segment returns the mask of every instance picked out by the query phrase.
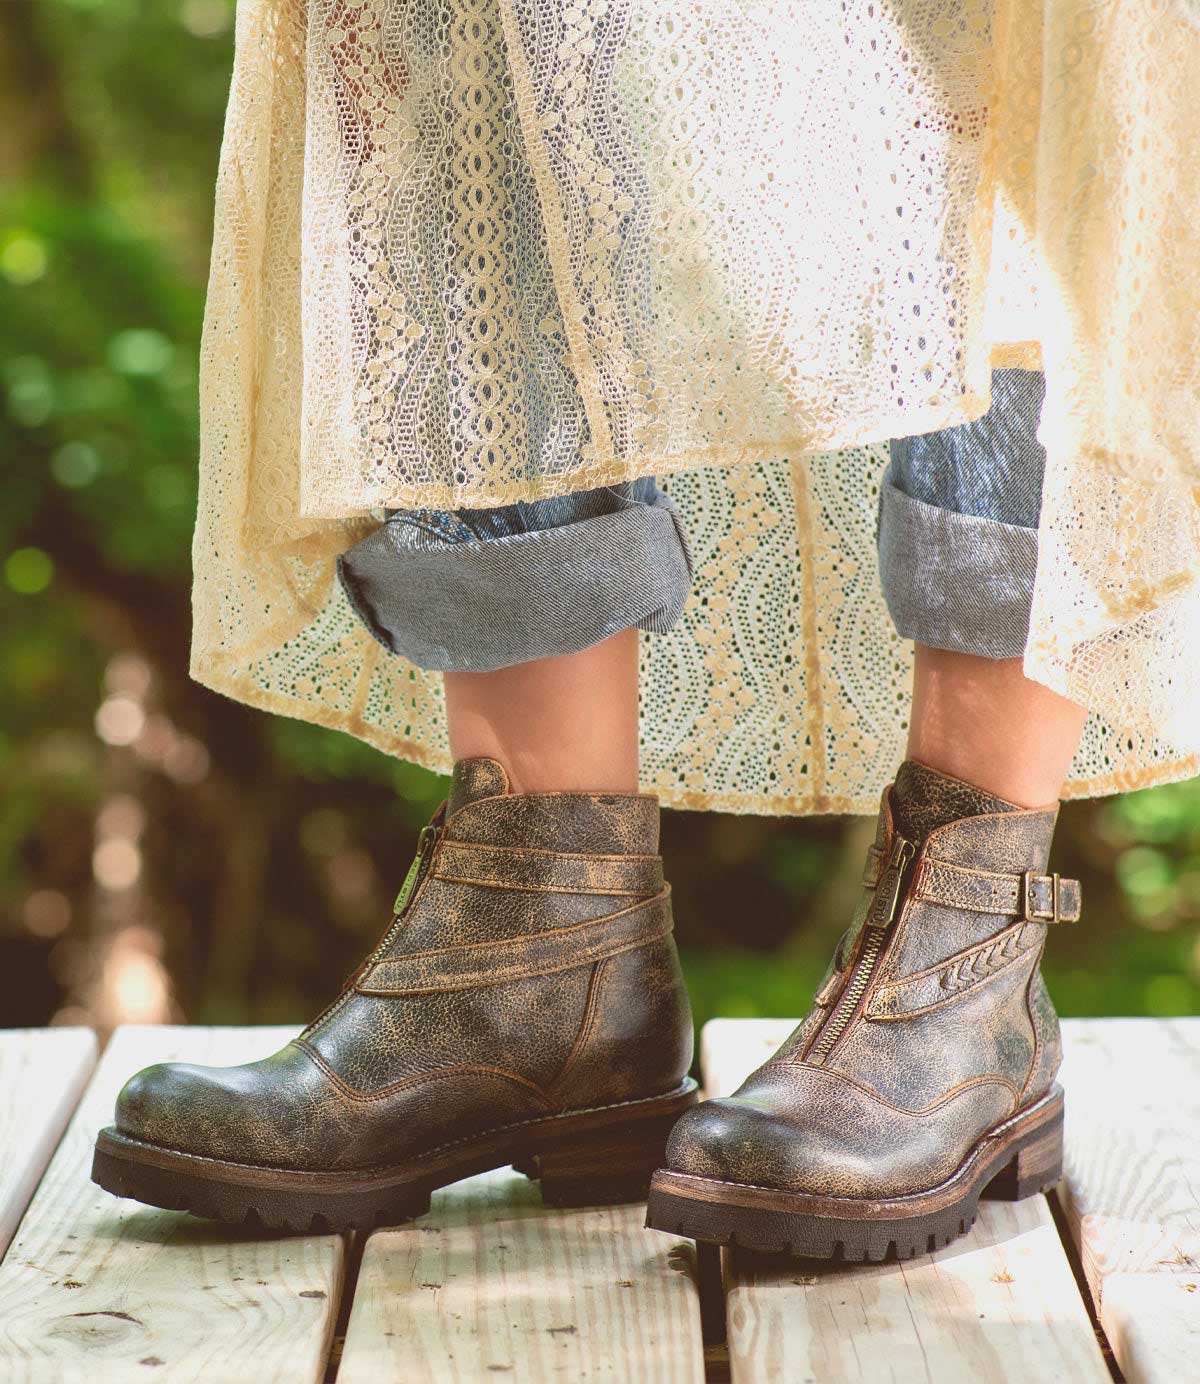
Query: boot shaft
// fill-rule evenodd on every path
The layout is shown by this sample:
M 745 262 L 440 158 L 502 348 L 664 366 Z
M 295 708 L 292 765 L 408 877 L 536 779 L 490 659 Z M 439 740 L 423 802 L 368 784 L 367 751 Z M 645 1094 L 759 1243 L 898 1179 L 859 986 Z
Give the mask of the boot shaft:
M 382 1091 L 418 1072 L 451 1064 L 508 1071 L 554 1097 L 605 1101 L 678 1087 L 692 1061 L 692 1020 L 673 940 L 671 903 L 658 852 L 659 803 L 650 795 L 559 793 L 512 795 L 500 764 L 476 758 L 457 764 L 448 802 L 427 830 L 399 915 L 338 1002 L 304 1034 L 305 1041 L 355 1090 Z
M 882 799 L 875 843 L 868 854 L 862 903 L 808 1017 L 786 1047 L 788 1058 L 840 1072 L 907 1110 L 929 1106 L 963 1083 L 995 1081 L 1023 1098 L 1047 1088 L 1062 1056 L 1057 1021 L 1037 968 L 1051 923 L 1079 918 L 1079 884 L 1046 873 L 1057 810 L 1024 810 L 918 765 L 907 764 Z M 902 836 L 900 824 L 918 839 Z

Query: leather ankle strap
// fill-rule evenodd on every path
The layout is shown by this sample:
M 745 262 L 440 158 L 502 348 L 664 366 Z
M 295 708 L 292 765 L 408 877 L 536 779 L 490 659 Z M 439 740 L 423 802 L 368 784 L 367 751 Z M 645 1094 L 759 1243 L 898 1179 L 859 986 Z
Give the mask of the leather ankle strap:
M 927 856 L 917 867 L 910 895 L 912 899 L 931 902 L 969 911 L 1021 918 L 1028 922 L 1053 923 L 1078 921 L 1081 915 L 1081 886 L 1077 880 L 1029 871 L 1022 873 L 1000 873 L 967 867 Z
M 662 857 L 637 855 L 618 856 L 565 853 L 533 848 L 499 846 L 443 839 L 432 869 L 434 877 L 457 883 L 538 892 L 645 897 L 659 894 L 664 888 Z
M 506 939 L 474 943 L 381 959 L 364 972 L 355 987 L 360 993 L 375 995 L 421 994 L 483 987 L 574 968 L 645 945 L 670 933 L 673 925 L 668 887 L 660 895 L 601 918 Z

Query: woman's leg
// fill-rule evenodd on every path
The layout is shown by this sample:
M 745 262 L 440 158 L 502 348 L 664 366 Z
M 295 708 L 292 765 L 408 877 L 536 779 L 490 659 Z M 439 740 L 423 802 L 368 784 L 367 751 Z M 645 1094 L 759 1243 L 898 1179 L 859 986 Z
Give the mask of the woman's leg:
M 1045 459 L 1037 434 L 1045 383 L 1037 371 L 1007 370 L 993 374 L 993 408 L 975 424 L 895 442 L 881 502 L 880 561 L 885 595 L 900 634 L 915 640 L 916 662 L 908 757 L 1025 807 L 1041 806 L 1057 800 L 1085 721 L 1085 710 L 1024 677 L 1021 658 L 1027 638 L 1037 558 L 1037 535 Z
M 497 760 L 505 767 L 514 793 L 553 791 L 636 792 L 638 781 L 638 634 L 629 628 L 582 652 L 541 659 L 490 672 L 445 673 L 446 708 L 451 751 L 455 761 L 482 756 Z
M 668 631 L 680 616 L 691 582 L 691 559 L 677 513 L 650 477 L 632 483 L 483 511 L 394 511 L 386 524 L 339 559 L 339 577 L 354 609 L 380 642 L 424 669 L 443 671 L 450 747 L 455 761 L 486 756 L 504 765 L 512 791 L 636 792 L 638 777 L 638 628 L 657 633 Z
M 1016 805 L 1030 809 L 1057 802 L 1087 715 L 1084 709 L 1024 676 L 1020 658 L 994 659 L 917 644 L 908 758 L 981 788 Z
M 677 1114 L 693 1102 L 691 1015 L 671 932 L 670 899 L 658 854 L 658 803 L 637 788 L 638 629 L 665 630 L 679 617 L 691 576 L 686 544 L 670 505 L 650 481 L 493 512 L 401 512 L 342 558 L 339 574 L 353 606 L 380 642 L 444 677 L 454 769 L 446 802 L 426 829 L 393 907 L 394 921 L 334 1002 L 283 1052 L 235 1071 L 167 1064 L 137 1074 L 119 1096 L 115 1128 L 103 1134 L 94 1174 L 102 1185 L 127 1196 L 240 1220 L 252 1212 L 270 1226 L 349 1228 L 421 1215 L 431 1189 L 487 1167 L 519 1162 L 553 1204 L 589 1205 L 641 1197 Z

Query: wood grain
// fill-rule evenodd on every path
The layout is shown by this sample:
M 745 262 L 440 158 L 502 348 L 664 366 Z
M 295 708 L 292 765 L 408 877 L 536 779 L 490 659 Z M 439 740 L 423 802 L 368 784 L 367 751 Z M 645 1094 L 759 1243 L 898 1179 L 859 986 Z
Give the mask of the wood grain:
M 1060 1195 L 1102 1326 L 1129 1384 L 1155 1384 L 1200 1376 L 1200 1018 L 1069 1020 L 1063 1024 L 1066 1053 L 1062 1077 L 1067 1092 L 1065 1169 Z
M 111 1120 L 113 1100 L 123 1081 L 142 1065 L 169 1059 L 225 1064 L 263 1057 L 291 1037 L 295 1030 L 128 1027 L 116 1032 L 0 1267 L 0 1377 L 8 1384 L 31 1380 L 65 1384 L 139 1380 L 249 1382 L 321 1380 L 343 1280 L 344 1244 L 340 1237 L 257 1238 L 252 1233 L 113 1198 L 88 1180 L 95 1132 Z
M 38 1030 L 0 1030 L 0 1257 L 4 1252 L 53 1153 L 95 1065 L 98 1049 L 95 1033 L 85 1028 L 57 1028 Z
M 1107 1384 L 1109 1375 L 1045 1199 L 1037 1196 L 1018 1204 L 984 1202 L 972 1233 L 942 1250 L 904 1263 L 832 1269 L 809 1261 L 783 1265 L 739 1253 L 725 1256 L 726 1307 L 733 1384 L 763 1381 L 947 1381 L 1077 1381 L 1081 1384 Z M 701 1046 L 706 1092 L 727 1094 L 778 1046 L 794 1025 L 790 1022 L 717 1020 L 705 1027 Z
M 373 1233 L 366 1244 L 338 1378 L 340 1384 L 372 1384 L 388 1378 L 413 1383 L 508 1379 L 523 1381 L 636 1381 L 641 1384 L 703 1384 L 704 1368 L 693 1244 L 644 1229 L 644 1205 L 575 1210 L 543 1209 L 537 1188 L 507 1168 L 474 1178 L 435 1194 L 431 1215 L 411 1227 Z

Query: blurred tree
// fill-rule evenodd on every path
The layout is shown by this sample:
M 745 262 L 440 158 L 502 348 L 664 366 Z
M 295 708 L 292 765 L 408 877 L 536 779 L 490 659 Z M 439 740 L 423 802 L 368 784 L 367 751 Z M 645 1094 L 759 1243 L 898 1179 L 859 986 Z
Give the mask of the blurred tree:
M 99 1020 L 176 1011 L 207 1019 L 295 1014 L 333 979 L 385 915 L 413 827 L 439 795 L 438 781 L 343 737 L 264 718 L 193 685 L 187 678 L 189 551 L 195 504 L 196 365 L 215 170 L 229 67 L 232 7 L 220 0 L 94 3 L 0 5 L 0 129 L 0 380 L 6 404 L 0 424 L 7 497 L 0 526 L 5 556 L 2 594 L 6 794 L 0 812 L 0 881 L 26 973 L 35 974 L 48 954 L 67 1017 Z M 27 996 L 26 1022 L 49 1018 L 45 989 L 14 987 L 12 1010 Z

